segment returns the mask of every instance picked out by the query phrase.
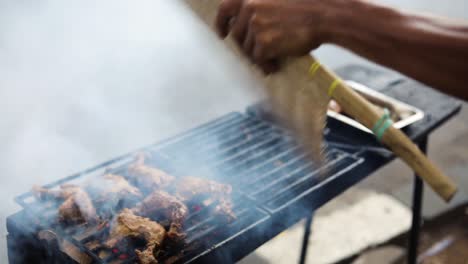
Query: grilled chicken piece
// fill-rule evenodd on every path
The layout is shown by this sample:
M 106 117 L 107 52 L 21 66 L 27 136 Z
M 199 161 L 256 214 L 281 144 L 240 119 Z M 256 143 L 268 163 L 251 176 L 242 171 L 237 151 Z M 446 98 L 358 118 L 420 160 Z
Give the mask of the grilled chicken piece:
M 170 228 L 167 234 L 168 237 L 176 241 L 179 241 L 186 237 L 182 229 L 183 223 L 188 214 L 188 210 L 187 206 L 174 196 L 164 191 L 154 191 L 140 203 L 135 207 L 132 210 L 135 214 L 152 218 L 153 217 L 161 216 L 165 219 L 170 220 Z
M 139 189 L 133 186 L 122 176 L 113 174 L 106 174 L 100 177 L 91 179 L 86 185 L 85 188 L 90 195 L 101 217 L 108 218 L 115 214 L 115 212 L 125 207 L 133 207 L 137 201 L 141 199 L 143 196 Z
M 102 178 L 98 180 L 94 180 L 88 184 L 87 189 L 89 189 L 91 193 L 96 195 L 95 199 L 96 203 L 107 203 L 110 201 L 118 201 L 123 199 L 140 198 L 143 196 L 139 189 L 133 186 L 123 177 L 119 175 L 111 174 L 105 174 Z
M 119 213 L 112 223 L 109 235 L 109 239 L 105 242 L 105 245 L 110 248 L 114 248 L 122 239 L 129 238 L 138 238 L 146 240 L 146 246 L 143 251 L 135 250 L 141 264 L 149 264 L 158 263 L 153 253 L 161 247 L 166 236 L 166 232 L 163 226 L 156 222 L 146 218 L 135 215 L 131 210 L 126 208 Z
M 132 195 L 136 196 L 141 197 L 142 195 L 139 189 L 133 186 L 123 177 L 118 175 L 111 174 L 107 174 L 103 176 L 110 184 L 110 189 L 107 185 L 108 191 L 110 193 L 118 194 L 121 196 Z
M 176 184 L 176 197 L 185 203 L 192 201 L 197 201 L 201 202 L 205 205 L 216 203 L 216 207 L 214 209 L 215 213 L 225 218 L 229 222 L 235 221 L 236 217 L 232 209 L 232 203 L 230 197 L 232 189 L 231 185 L 222 184 L 215 181 L 190 176 L 180 179 Z
M 33 192 L 38 199 L 45 200 L 50 199 L 59 200 L 63 200 L 63 202 L 58 209 L 59 220 L 64 222 L 83 223 L 81 222 L 96 223 L 98 218 L 93 204 L 89 196 L 81 187 L 74 185 L 62 185 L 59 190 L 51 190 L 37 186 L 33 187 Z
M 158 169 L 148 166 L 144 164 L 145 158 L 144 154 L 140 153 L 137 157 L 136 161 L 128 168 L 130 176 L 134 179 L 138 186 L 141 186 L 152 190 L 163 187 L 166 187 L 171 184 L 174 180 L 174 176 L 168 174 Z
M 137 254 L 138 262 L 141 264 L 158 264 L 158 262 L 155 256 L 155 252 L 156 246 L 155 244 L 150 244 L 152 245 L 147 246 L 147 248 L 142 251 L 138 250 L 139 249 L 135 250 L 136 256 Z

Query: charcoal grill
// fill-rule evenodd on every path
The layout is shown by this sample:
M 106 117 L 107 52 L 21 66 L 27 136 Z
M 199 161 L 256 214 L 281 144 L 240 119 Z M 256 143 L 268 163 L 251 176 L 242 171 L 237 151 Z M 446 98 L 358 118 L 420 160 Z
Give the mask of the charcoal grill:
M 78 183 L 108 171 L 125 176 L 128 164 L 132 162 L 136 153 L 143 151 L 151 154 L 147 164 L 160 168 L 176 176 L 197 175 L 228 183 L 233 186 L 233 202 L 237 220 L 228 225 L 218 221 L 202 210 L 192 213 L 186 222 L 187 246 L 180 252 L 170 251 L 162 259 L 168 259 L 177 255 L 177 263 L 227 263 L 239 260 L 282 231 L 304 218 L 310 223 L 313 211 L 394 158 L 392 154 L 384 149 L 369 135 L 331 119 L 325 131 L 327 162 L 319 166 L 311 162 L 290 135 L 278 127 L 270 120 L 262 107 L 257 105 L 249 108 L 245 113 L 232 113 L 182 134 L 117 158 L 45 186 L 51 188 L 66 183 Z M 7 219 L 9 258 L 10 263 L 50 263 L 51 258 L 57 263 L 73 263 L 79 260 L 91 263 L 134 263 L 132 252 L 104 252 L 92 248 L 89 243 L 108 228 L 82 226 L 67 228 L 43 226 L 53 216 L 52 210 L 38 206 L 31 193 L 24 193 L 15 199 L 24 209 Z M 357 66 L 349 66 L 338 71 L 345 78 L 360 82 L 423 110 L 426 115 L 423 121 L 409 127 L 406 131 L 413 140 L 421 143 L 424 149 L 428 133 L 460 110 L 460 103 L 446 96 L 427 90 L 420 85 L 393 73 L 377 71 Z M 419 223 L 422 187 L 421 182 L 416 180 L 414 222 Z M 306 225 L 301 262 L 305 260 L 310 225 Z M 418 224 L 413 226 L 413 238 L 410 249 L 417 246 Z M 49 229 L 54 232 L 37 235 L 38 230 Z M 423 91 L 426 97 L 418 97 Z

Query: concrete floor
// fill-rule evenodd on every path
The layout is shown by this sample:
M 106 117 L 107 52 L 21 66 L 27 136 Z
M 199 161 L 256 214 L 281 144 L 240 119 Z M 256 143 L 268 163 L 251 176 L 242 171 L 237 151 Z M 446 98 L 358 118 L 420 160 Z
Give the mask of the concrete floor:
M 0 1 L 0 111 L 2 118 L 0 125 L 0 140 L 3 150 L 0 155 L 0 264 L 6 259 L 5 218 L 19 209 L 13 202 L 13 197 L 29 189 L 32 185 L 50 182 L 118 155 L 174 134 L 234 110 L 243 110 L 248 105 L 258 100 L 258 95 L 251 89 L 255 84 L 244 70 L 218 45 L 213 45 L 214 37 L 208 34 L 173 1 L 140 1 L 131 5 L 126 1 L 82 1 L 75 3 L 53 0 L 49 1 Z M 438 131 L 431 139 L 430 156 L 452 175 L 456 176 L 467 192 L 468 181 L 465 177 L 467 160 L 468 113 L 465 109 L 462 114 Z M 394 163 L 354 188 L 319 211 L 324 220 L 329 216 L 339 219 L 334 213 L 349 207 L 358 209 L 361 202 L 371 202 L 368 197 L 378 197 L 382 193 L 393 194 L 411 182 L 410 171 L 399 163 Z M 466 0 L 454 0 L 448 4 L 443 1 L 389 1 L 392 4 L 462 18 L 468 17 Z M 314 53 L 330 68 L 352 63 L 372 64 L 336 47 L 324 46 Z M 295 248 L 299 242 L 279 237 L 281 248 Z M 309 260 L 314 259 L 312 251 Z

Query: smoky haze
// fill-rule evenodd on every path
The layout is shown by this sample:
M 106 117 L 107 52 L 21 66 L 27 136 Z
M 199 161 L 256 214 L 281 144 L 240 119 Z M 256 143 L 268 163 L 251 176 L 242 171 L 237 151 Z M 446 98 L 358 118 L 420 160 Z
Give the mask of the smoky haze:
M 0 158 L 0 258 L 6 259 L 5 229 L 5 218 L 19 209 L 13 202 L 13 197 L 30 189 L 33 184 L 44 184 L 182 131 L 234 110 L 241 110 L 258 99 L 251 88 L 255 85 L 247 72 L 241 68 L 209 31 L 180 2 L 159 0 L 125 1 L 52 1 L 1 1 L 0 6 L 0 85 L 1 110 L 0 133 L 2 148 Z

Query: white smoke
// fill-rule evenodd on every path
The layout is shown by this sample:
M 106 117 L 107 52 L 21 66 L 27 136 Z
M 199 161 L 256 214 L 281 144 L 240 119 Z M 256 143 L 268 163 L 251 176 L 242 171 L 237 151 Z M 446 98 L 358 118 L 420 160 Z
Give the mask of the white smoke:
M 5 217 L 19 209 L 13 204 L 13 197 L 29 189 L 34 184 L 45 184 L 119 155 L 154 142 L 212 119 L 233 110 L 241 110 L 258 99 L 249 92 L 254 83 L 215 40 L 214 36 L 178 2 L 157 0 L 127 1 L 69 1 L 51 0 L 47 1 L 1 1 L 0 6 L 0 133 L 2 151 L 0 157 L 0 258 L 5 259 Z

